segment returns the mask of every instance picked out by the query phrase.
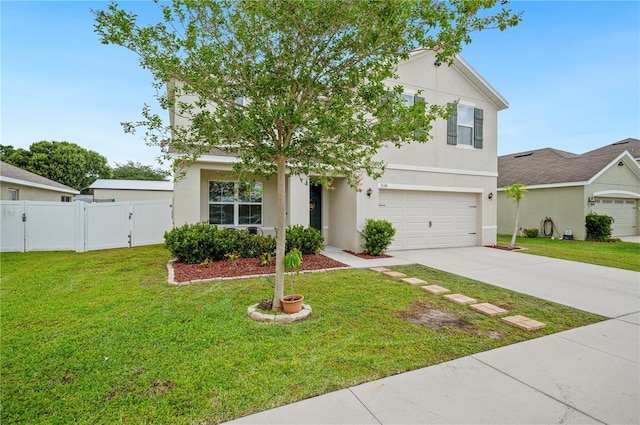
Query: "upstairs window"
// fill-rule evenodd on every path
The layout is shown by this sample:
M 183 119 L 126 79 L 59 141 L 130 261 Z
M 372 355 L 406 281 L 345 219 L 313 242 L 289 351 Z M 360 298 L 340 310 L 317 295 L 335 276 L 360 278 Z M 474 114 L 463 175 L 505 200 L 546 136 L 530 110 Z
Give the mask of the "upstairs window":
M 458 104 L 456 108 L 449 117 L 447 125 L 447 143 L 450 145 L 461 145 L 472 146 L 481 150 L 483 146 L 483 110 L 466 105 Z M 451 108 L 453 104 L 449 104 Z
M 262 224 L 262 209 L 263 187 L 261 182 L 240 182 L 218 181 L 209 181 L 209 223 L 222 226 L 253 226 Z

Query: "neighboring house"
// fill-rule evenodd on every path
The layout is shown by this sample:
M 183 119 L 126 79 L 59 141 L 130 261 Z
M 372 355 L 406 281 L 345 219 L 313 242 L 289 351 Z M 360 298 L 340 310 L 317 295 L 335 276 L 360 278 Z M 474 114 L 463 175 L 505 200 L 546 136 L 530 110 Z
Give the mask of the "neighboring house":
M 80 193 L 78 190 L 6 163 L 0 161 L 0 200 L 7 200 L 51 201 L 58 202 L 71 202 L 74 196 Z
M 173 199 L 173 183 L 169 181 L 129 180 L 102 179 L 98 179 L 88 187 L 93 190 L 93 201 L 110 201 L 114 202 L 121 201 L 135 201 Z
M 543 222 L 550 217 L 558 230 L 554 237 L 563 237 L 568 228 L 575 239 L 586 239 L 585 216 L 591 212 L 612 216 L 615 220 L 612 226 L 614 237 L 638 235 L 640 227 L 638 209 L 640 205 L 640 140 L 629 138 L 580 155 L 549 148 L 501 156 L 498 159 L 498 191 L 498 233 L 511 235 L 515 221 L 515 205 L 511 199 L 506 199 L 504 187 L 516 183 L 525 183 L 529 191 L 521 202 L 519 226 L 523 229 L 536 228 L 551 236 L 551 221 Z
M 367 218 L 388 219 L 397 230 L 391 249 L 476 246 L 496 243 L 496 202 L 493 198 L 497 188 L 497 113 L 508 107 L 507 101 L 461 58 L 457 56 L 452 67 L 440 64 L 433 52 L 423 51 L 412 54 L 411 58 L 398 66 L 398 81 L 389 81 L 389 85 L 402 84 L 405 88 L 405 98 L 408 103 L 416 101 L 416 94 L 430 103 L 444 104 L 458 102 L 458 114 L 448 121 L 442 120 L 434 124 L 433 139 L 425 144 L 414 143 L 400 148 L 388 147 L 378 152 L 377 158 L 387 163 L 385 174 L 377 181 L 364 177 L 360 192 L 350 188 L 344 178 L 333 179 L 331 190 L 311 185 L 297 176 L 288 178 L 287 218 L 289 224 L 309 225 L 322 231 L 326 244 L 361 252 L 361 230 Z M 239 182 L 232 169 L 235 158 L 217 150 L 202 157 L 190 167 L 184 178 L 175 183 L 174 198 L 174 225 L 201 222 L 233 227 L 260 226 L 266 234 L 273 234 L 276 223 L 276 179 L 259 181 L 251 187 Z M 172 125 L 185 125 L 183 118 L 170 114 Z

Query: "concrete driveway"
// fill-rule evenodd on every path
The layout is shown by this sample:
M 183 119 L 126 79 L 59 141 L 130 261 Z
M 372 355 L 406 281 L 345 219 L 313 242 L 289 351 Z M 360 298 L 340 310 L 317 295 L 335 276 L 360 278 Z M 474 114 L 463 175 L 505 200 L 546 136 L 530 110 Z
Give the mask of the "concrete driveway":
M 449 362 L 385 378 L 238 419 L 232 423 L 257 424 L 585 424 L 640 424 L 640 273 L 487 248 L 466 248 L 393 252 L 394 258 L 382 260 L 382 265 L 417 263 L 613 318 L 599 323 L 476 354 Z M 328 249 L 324 254 L 359 267 L 379 265 L 373 259 L 364 263 L 337 250 Z

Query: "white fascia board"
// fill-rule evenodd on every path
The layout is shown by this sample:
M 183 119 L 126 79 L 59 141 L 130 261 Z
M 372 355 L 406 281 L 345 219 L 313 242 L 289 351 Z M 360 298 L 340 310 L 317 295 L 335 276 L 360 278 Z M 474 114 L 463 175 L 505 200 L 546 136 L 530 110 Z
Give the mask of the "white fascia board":
M 574 182 L 560 183 L 548 184 L 530 185 L 526 185 L 527 190 L 538 189 L 545 189 L 565 187 L 570 187 L 585 186 L 590 183 L 587 181 L 583 181 L 579 182 Z M 498 188 L 496 191 L 503 192 L 506 190 L 503 188 Z
M 601 170 L 588 181 L 588 185 L 592 183 L 608 170 L 610 168 L 615 165 L 616 166 L 624 157 L 628 157 L 633 165 L 630 165 L 630 169 L 635 170 L 636 175 L 640 175 L 640 164 L 637 162 L 635 160 L 628 151 L 624 151 Z
M 239 158 L 230 156 L 211 155 L 207 154 L 202 154 L 204 155 L 199 156 L 196 162 L 215 163 L 228 164 L 232 164 L 237 163 L 242 161 Z M 171 153 L 171 159 L 175 160 L 180 158 L 180 154 L 175 153 Z
M 394 170 L 428 172 L 432 173 L 453 174 L 476 176 L 491 177 L 498 177 L 498 172 L 485 171 L 473 170 L 457 169 L 430 167 L 407 165 L 397 164 L 387 164 L 384 169 Z
M 49 190 L 57 192 L 75 194 L 80 194 L 80 192 L 74 189 L 66 189 L 48 185 L 26 181 L 24 180 L 12 178 L 10 177 L 0 176 L 0 182 L 11 183 L 31 187 L 42 189 Z
M 455 187 L 441 186 L 434 186 L 418 185 L 404 184 L 378 183 L 378 189 L 399 190 L 425 191 L 436 192 L 445 192 L 468 193 L 483 193 L 485 189 L 481 188 Z
M 498 110 L 503 110 L 509 108 L 509 102 L 490 84 L 468 63 L 459 55 L 456 55 L 453 65 L 456 68 L 466 77 L 471 81 L 475 81 L 481 84 L 481 88 L 488 96 L 492 101 Z

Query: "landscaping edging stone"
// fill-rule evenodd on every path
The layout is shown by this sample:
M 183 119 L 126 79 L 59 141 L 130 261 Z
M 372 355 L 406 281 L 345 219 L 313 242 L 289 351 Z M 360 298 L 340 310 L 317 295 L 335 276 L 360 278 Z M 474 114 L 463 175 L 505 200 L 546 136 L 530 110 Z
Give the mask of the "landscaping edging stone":
M 258 303 L 248 307 L 247 313 L 250 318 L 257 321 L 272 323 L 290 323 L 306 319 L 312 312 L 311 306 L 303 303 L 301 312 L 291 314 L 281 313 L 264 313 L 257 311 Z

